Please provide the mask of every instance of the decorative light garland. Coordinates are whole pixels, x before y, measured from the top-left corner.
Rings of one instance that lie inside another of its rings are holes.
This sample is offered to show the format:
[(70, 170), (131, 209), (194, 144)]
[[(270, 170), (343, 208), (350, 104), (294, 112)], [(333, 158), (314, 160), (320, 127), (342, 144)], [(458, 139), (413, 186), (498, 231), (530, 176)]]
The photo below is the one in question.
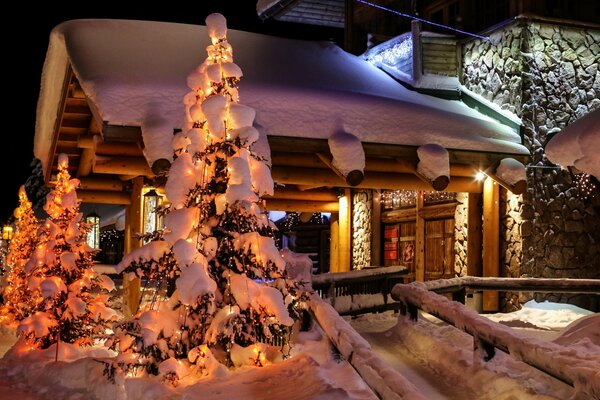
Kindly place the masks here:
[(356, 0), (356, 1), (367, 5), (376, 8), (405, 17), (409, 18), (446, 29), (454, 31), (463, 34), (479, 38), (483, 40), (490, 41), (490, 37), (475, 34), (441, 24), (430, 21), (408, 14), (404, 13), (376, 4), (363, 0)]
[(590, 175), (586, 173), (581, 173), (583, 174), (578, 174), (574, 176), (574, 181), (576, 185), (578, 192), (579, 197), (584, 200), (586, 199), (595, 197), (598, 193), (598, 189), (597, 185), (593, 182)]

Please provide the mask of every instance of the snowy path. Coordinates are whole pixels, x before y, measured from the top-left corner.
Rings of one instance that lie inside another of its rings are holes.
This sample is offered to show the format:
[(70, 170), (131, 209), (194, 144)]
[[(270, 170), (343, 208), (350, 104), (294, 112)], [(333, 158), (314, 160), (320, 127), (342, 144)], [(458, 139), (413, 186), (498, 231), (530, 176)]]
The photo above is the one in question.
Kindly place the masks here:
[(464, 392), (456, 396), (452, 396), (452, 383), (443, 380), (431, 370), (427, 366), (422, 360), (418, 360), (407, 353), (405, 348), (401, 345), (390, 344), (390, 339), (386, 337), (384, 333), (362, 333), (363, 337), (368, 340), (374, 350), (387, 362), (419, 389), (421, 393), (429, 400), (440, 400), (451, 399), (464, 400)]
[[(457, 394), (456, 383), (446, 381), (427, 366), (427, 364), (413, 356), (408, 352), (403, 344), (390, 337), (390, 333), (385, 333), (396, 324), (395, 316), (387, 314), (371, 315), (362, 321), (360, 317), (349, 321), (354, 328), (367, 340), (375, 351), (387, 362), (419, 389), (428, 400), (465, 400), (465, 390), (461, 390)], [(372, 323), (374, 318), (378, 319), (378, 323)]]
[[(485, 363), (473, 357), (472, 337), (429, 316), (423, 315), (417, 323), (401, 323), (397, 325), (397, 314), (388, 313), (366, 314), (353, 319), (345, 317), (350, 324), (369, 342), (375, 352), (416, 386), (426, 398), (433, 400), (458, 399), (515, 400), (542, 400), (571, 398), (574, 390), (569, 386), (544, 374), (539, 371), (500, 352), (489, 362)], [(548, 339), (557, 333), (545, 332), (543, 336)], [(527, 332), (533, 336), (535, 332)]]

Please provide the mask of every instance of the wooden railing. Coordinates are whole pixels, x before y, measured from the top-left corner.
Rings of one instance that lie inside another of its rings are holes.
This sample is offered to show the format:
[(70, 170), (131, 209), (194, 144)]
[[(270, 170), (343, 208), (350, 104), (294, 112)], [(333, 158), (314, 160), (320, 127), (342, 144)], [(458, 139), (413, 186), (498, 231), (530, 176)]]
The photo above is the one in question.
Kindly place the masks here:
[(464, 293), (466, 289), (481, 290), (510, 290), (540, 292), (594, 293), (600, 295), (600, 280), (504, 278), (485, 278), (466, 277), (422, 283), (416, 282), (405, 285), (395, 285), (392, 290), (392, 297), (401, 303), (400, 312), (416, 321), (420, 309), (464, 331), (473, 337), (475, 352), (482, 355), (484, 360), (488, 361), (494, 357), (496, 348), (574, 387), (577, 391), (593, 398), (600, 398), (600, 381), (598, 377), (598, 364), (592, 360), (580, 357), (577, 353), (563, 346), (550, 342), (545, 342), (528, 337), (506, 326), (494, 322), (480, 315), (456, 301), (450, 301), (446, 297), (433, 292), (446, 293), (453, 292), (453, 298), (464, 302)]
[(368, 342), (326, 302), (314, 294), (309, 304), (309, 310), (312, 316), (323, 330), (337, 350), (352, 366), (366, 383), (381, 400), (426, 400), (425, 396), (421, 395), (416, 387), (407, 378), (397, 371), (373, 350)]
[(391, 290), (393, 286), (404, 281), (409, 275), (408, 269), (403, 266), (393, 266), (391, 267), (379, 267), (340, 273), (329, 273), (312, 276), (312, 287), (319, 296), (333, 307), (341, 315), (352, 315), (389, 310), (399, 310), (399, 303), (393, 301), (391, 297)]

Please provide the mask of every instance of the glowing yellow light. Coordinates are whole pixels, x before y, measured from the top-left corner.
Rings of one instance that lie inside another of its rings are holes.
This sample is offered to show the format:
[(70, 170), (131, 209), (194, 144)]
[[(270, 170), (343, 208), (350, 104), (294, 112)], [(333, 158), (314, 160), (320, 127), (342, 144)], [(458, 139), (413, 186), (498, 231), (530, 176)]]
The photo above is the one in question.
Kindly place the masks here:
[(479, 181), (483, 180), (486, 176), (482, 171), (478, 171), (475, 176), (475, 178), (478, 182)]

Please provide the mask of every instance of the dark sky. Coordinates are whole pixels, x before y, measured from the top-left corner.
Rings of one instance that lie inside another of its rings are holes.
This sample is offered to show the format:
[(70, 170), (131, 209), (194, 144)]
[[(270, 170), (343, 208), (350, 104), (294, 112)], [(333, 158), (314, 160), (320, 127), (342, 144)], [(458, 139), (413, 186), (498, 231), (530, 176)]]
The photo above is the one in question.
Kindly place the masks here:
[(31, 173), (30, 163), (33, 159), (33, 144), (36, 106), (39, 93), (40, 79), (50, 31), (61, 22), (74, 19), (94, 18), (134, 19), (178, 22), (204, 25), (205, 16), (213, 12), (220, 12), (228, 19), (228, 28), (310, 40), (322, 40), (333, 39), (339, 42), (342, 36), (341, 30), (278, 22), (273, 20), (262, 21), (256, 14), (256, 0), (224, 0), (218, 1), (200, 0), (192, 2), (161, 1), (158, 6), (151, 6), (148, 1), (144, 6), (124, 8), (124, 2), (113, 4), (109, 2), (44, 2), (52, 4), (39, 7), (29, 2), (18, 2), (17, 9), (4, 17), (12, 22), (3, 21), (1, 28), (6, 50), (3, 59), (4, 74), (2, 95), (7, 106), (4, 110), (2, 140), (0, 147), (0, 156), (3, 181), (0, 199), (0, 223), (5, 222), (18, 204), (18, 188)]

